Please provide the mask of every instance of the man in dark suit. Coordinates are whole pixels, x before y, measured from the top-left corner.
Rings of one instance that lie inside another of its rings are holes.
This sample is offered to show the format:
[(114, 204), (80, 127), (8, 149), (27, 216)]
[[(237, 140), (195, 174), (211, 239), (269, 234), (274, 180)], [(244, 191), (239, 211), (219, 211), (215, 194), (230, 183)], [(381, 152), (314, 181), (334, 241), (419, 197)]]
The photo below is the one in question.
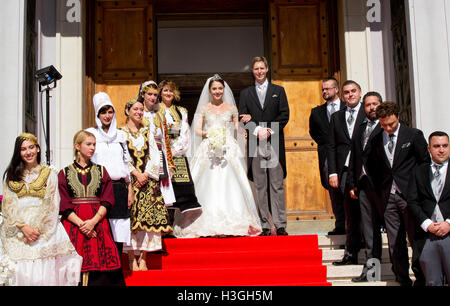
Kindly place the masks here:
[(329, 188), (329, 178), (327, 157), (327, 153), (329, 145), (329, 135), (331, 115), (340, 110), (345, 109), (346, 105), (340, 99), (338, 95), (339, 91), (339, 86), (338, 82), (335, 78), (331, 77), (322, 80), (322, 96), (326, 102), (326, 103), (312, 109), (309, 119), (309, 134), (317, 144), (318, 148), (319, 169), (322, 186), (329, 192), (333, 213), (335, 217), (335, 227), (332, 231), (328, 232), (328, 235), (338, 235), (345, 234), (345, 216), (343, 204), (343, 194), (337, 189), (333, 188)]
[[(384, 131), (375, 136), (371, 142), (371, 150), (367, 162), (367, 171), (373, 181), (375, 189), (380, 196), (379, 208), (383, 213), (388, 239), (389, 249), (393, 271), (399, 283), (405, 286), (411, 286), (412, 282), (409, 276), (409, 259), (406, 238), (406, 232), (408, 235), (408, 239), (413, 246), (416, 228), (413, 219), (407, 209), (407, 201), (408, 183), (411, 176), (416, 167), (424, 163), (430, 163), (430, 159), (425, 138), (420, 130), (408, 127), (398, 120), (399, 109), (397, 103), (385, 102), (377, 108), (376, 114)], [(415, 286), (424, 284), (424, 277), (418, 262), (413, 260), (412, 269), (416, 278)]]
[(448, 134), (439, 131), (431, 134), (429, 138), (429, 144), (428, 149), (432, 159), (431, 163), (425, 163), (417, 167), (414, 172), (412, 181), (409, 186), (408, 193), (408, 208), (414, 217), (417, 225), (421, 227), (420, 235), (416, 235), (415, 240), (415, 248), (414, 253), (417, 258), (413, 258), (413, 260), (420, 260), (421, 267), (424, 272), (427, 286), (444, 286), (443, 273), (450, 281), (450, 183), (448, 167), (448, 163), (450, 151)]
[(329, 138), (329, 148), (327, 156), (329, 176), (329, 184), (331, 188), (337, 189), (342, 192), (346, 223), (346, 237), (345, 254), (342, 260), (333, 262), (334, 265), (339, 265), (356, 264), (358, 255), (361, 245), (360, 214), (358, 201), (350, 197), (349, 172), (352, 142), (353, 135), (358, 134), (359, 127), (366, 117), (363, 106), (361, 108), (361, 88), (359, 84), (351, 80), (347, 80), (342, 87), (342, 97), (346, 105), (345, 109), (335, 113), (331, 116)]
[[(287, 224), (286, 209), (284, 198), (284, 180), (287, 176), (284, 137), (283, 130), (289, 119), (289, 107), (287, 97), (283, 87), (270, 83), (267, 78), (269, 67), (266, 58), (257, 56), (252, 60), (252, 74), (256, 83), (240, 92), (239, 111), (241, 122), (245, 123), (249, 133), (248, 142), (248, 178), (254, 182), (259, 212), (263, 229), (262, 236), (270, 236), (270, 212), (278, 235), (287, 235), (286, 228)], [(270, 193), (270, 202), (267, 194)]]
[(371, 259), (376, 258), (381, 262), (382, 249), (381, 228), (381, 219), (377, 211), (376, 201), (379, 201), (378, 196), (374, 190), (371, 178), (367, 175), (366, 170), (367, 155), (370, 153), (370, 142), (373, 137), (383, 131), (376, 116), (376, 109), (382, 104), (382, 98), (380, 94), (376, 92), (368, 92), (363, 98), (363, 105), (365, 112), (366, 118), (362, 123), (356, 134), (354, 135), (352, 143), (352, 154), (349, 174), (351, 178), (350, 183), (351, 187), (350, 194), (353, 199), (359, 199), (359, 203), (361, 214), (361, 227), (365, 243), (366, 259), (366, 263), (360, 276), (352, 279), (353, 282), (368, 282), (367, 272), (373, 267), (369, 265)]

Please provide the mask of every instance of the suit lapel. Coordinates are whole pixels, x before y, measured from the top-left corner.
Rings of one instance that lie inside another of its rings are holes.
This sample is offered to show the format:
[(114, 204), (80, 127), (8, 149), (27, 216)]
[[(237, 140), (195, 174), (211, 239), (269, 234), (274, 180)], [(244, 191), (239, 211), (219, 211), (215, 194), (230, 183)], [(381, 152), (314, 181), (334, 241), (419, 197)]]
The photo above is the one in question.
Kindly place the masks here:
[(393, 163), (393, 167), (395, 166), (402, 152), (402, 147), (408, 138), (407, 132), (404, 126), (405, 125), (400, 125), (400, 129), (398, 134), (398, 138), (396, 142), (394, 156)]
[(327, 103), (326, 103), (322, 105), (319, 113), (320, 119), (318, 120), (322, 121), (328, 130), (330, 124), (329, 123), (328, 116)]
[(270, 100), (271, 102), (272, 93), (273, 95), (274, 88), (273, 84), (269, 82), (267, 88), (265, 97), (263, 110), (265, 110), (267, 107)]
[(260, 110), (262, 110), (261, 104), (258, 97), (256, 90), (256, 86), (254, 84), (250, 89), (250, 94), (254, 103), (255, 103)]
[[(448, 168), (447, 167), (447, 172), (444, 184), (444, 186), (440, 199), (441, 200), (449, 196), (450, 188), (450, 172)], [(431, 172), (431, 169), (430, 170)], [(431, 186), (430, 187), (431, 189)]]
[[(432, 187), (431, 183), (432, 173), (431, 169), (429, 164), (426, 165), (428, 166), (424, 168), (424, 171), (421, 171), (420, 179), (422, 180), (422, 185), (425, 186), (426, 192), (428, 192), (430, 197), (431, 197), (436, 200)], [(445, 187), (444, 185), (444, 189), (445, 191)], [(443, 192), (442, 195), (444, 192), (443, 190)]]
[(344, 108), (344, 111), (338, 113), (339, 117), (339, 121), (342, 122), (343, 126), (344, 127), (342, 127), (346, 136), (350, 141), (351, 139), (351, 138), (348, 131), (348, 128), (346, 120), (346, 112)]

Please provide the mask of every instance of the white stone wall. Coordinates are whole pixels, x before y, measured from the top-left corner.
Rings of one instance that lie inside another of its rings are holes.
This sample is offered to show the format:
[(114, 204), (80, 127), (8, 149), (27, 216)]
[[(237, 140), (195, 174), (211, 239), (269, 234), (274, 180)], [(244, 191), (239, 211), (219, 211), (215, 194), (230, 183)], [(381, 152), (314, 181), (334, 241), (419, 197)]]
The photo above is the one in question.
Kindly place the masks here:
[(435, 130), (442, 130), (450, 134), (450, 122), (449, 118), (450, 108), (449, 90), (450, 86), (450, 0), (408, 0), (406, 7), (407, 13), (408, 37), (410, 44), (410, 73), (412, 89), (413, 118), (417, 127), (423, 130), (426, 138)]
[[(382, 0), (373, 2), (365, 0), (340, 0), (339, 5), (340, 51), (342, 76), (344, 81), (350, 79), (358, 82), (361, 86), (364, 93), (371, 91), (376, 91), (380, 93), (385, 100), (395, 101), (395, 76), (393, 66), (391, 24), (390, 5), (389, 0)], [(375, 10), (375, 21), (367, 18), (368, 13), (371, 9)]]
[[(80, 9), (74, 12), (82, 14), (82, 2), (75, 0), (38, 0), (36, 13), (38, 37), (38, 69), (52, 65), (64, 76), (57, 83), (57, 87), (51, 91), (50, 110), (50, 134), (51, 164), (60, 169), (73, 161), (72, 154), (72, 147), (73, 135), (82, 128), (82, 117), (84, 70), (83, 32), (82, 19), (73, 18), (72, 14), (67, 13), (80, 5)], [(40, 121), (39, 132), (39, 139), (45, 153), (45, 145), (43, 127)], [(45, 95), (41, 95), (44, 106), (43, 114), (45, 123)]]
[[(0, 156), (0, 173), (3, 174), (10, 161), (13, 152), (15, 139), (23, 130), (24, 126), (24, 105), (23, 101), (24, 97), (24, 62), (25, 54), (24, 50), (25, 38), (25, 0), (3, 0), (0, 12), (0, 39), (1, 43), (0, 54), (0, 82), (1, 86), (0, 95), (0, 106), (1, 110), (0, 121), (0, 141), (1, 145)], [(1, 192), (4, 184), (1, 184), (0, 190)]]

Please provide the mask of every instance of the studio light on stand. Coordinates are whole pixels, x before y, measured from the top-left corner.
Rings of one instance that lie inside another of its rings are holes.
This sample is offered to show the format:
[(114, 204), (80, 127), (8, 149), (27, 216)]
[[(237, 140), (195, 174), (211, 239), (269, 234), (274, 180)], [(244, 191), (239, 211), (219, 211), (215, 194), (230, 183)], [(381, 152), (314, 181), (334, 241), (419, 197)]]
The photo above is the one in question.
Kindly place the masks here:
[(56, 69), (53, 65), (46, 67), (41, 69), (36, 72), (35, 77), (39, 84), (39, 92), (46, 91), (46, 130), (45, 134), (46, 142), (46, 155), (47, 165), (50, 165), (50, 90), (54, 89), (57, 85), (57, 81), (63, 77)]

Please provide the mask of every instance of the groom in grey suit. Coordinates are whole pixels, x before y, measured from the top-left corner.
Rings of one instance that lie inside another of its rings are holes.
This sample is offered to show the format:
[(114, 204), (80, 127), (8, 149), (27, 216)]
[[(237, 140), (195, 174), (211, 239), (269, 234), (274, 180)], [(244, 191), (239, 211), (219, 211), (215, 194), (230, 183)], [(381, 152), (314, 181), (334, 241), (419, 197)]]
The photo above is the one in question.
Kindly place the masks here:
[(277, 230), (277, 235), (287, 235), (286, 228), (287, 223), (284, 190), (284, 181), (287, 173), (283, 130), (289, 119), (289, 108), (286, 94), (283, 87), (270, 83), (267, 78), (269, 68), (267, 60), (263, 57), (258, 56), (252, 60), (252, 72), (255, 84), (241, 91), (239, 102), (239, 115), (249, 133), (248, 142), (248, 177), (254, 184), (257, 197), (257, 203), (263, 229), (262, 236), (270, 236), (270, 225), (269, 218), (271, 210), (273, 222)]

